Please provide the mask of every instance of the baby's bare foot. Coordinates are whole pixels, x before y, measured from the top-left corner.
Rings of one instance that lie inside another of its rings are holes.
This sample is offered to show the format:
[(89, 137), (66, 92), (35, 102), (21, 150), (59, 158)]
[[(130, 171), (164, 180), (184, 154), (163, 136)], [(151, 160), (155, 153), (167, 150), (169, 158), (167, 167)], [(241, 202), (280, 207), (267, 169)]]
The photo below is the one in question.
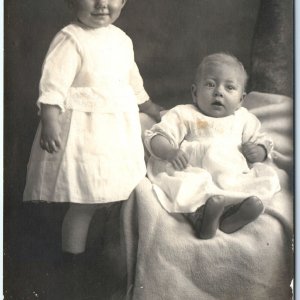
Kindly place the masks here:
[(204, 239), (209, 239), (215, 236), (217, 230), (219, 226), (219, 221), (222, 214), (224, 210), (225, 205), (224, 200), (224, 196), (223, 196), (216, 195), (211, 197), (206, 201), (202, 223), (200, 231), (198, 233), (199, 238)]
[(242, 202), (239, 204), (236, 210), (234, 210), (235, 212), (230, 215), (222, 220), (220, 225), (220, 229), (224, 232), (229, 234), (234, 232), (240, 229), (244, 226), (253, 221), (263, 212), (264, 207), (262, 201), (258, 198), (254, 196), (250, 196), (252, 197), (247, 198)]

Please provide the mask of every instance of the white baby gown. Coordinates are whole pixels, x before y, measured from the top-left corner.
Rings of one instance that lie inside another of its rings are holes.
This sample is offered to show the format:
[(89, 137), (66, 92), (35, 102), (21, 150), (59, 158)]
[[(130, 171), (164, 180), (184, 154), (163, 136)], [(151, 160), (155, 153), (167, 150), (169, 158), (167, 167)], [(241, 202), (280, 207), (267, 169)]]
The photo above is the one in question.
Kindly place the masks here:
[[(265, 163), (255, 163), (249, 166), (241, 151), (241, 144), (247, 142), (253, 142), (264, 146), (269, 156), (273, 146), (271, 140), (265, 135), (260, 132), (260, 121), (245, 108), (240, 108), (232, 115), (221, 118), (208, 117), (199, 112), (194, 105), (178, 105), (167, 113), (162, 119), (161, 123), (155, 125), (145, 133), (145, 143), (151, 154), (147, 167), (148, 178), (152, 181), (154, 190), (162, 206), (169, 212), (192, 212), (205, 203), (207, 199), (213, 195), (224, 195), (227, 205), (235, 204), (250, 196), (257, 196), (263, 201), (271, 197), (280, 190), (279, 180), (275, 171), (268, 163), (269, 157)], [(182, 171), (176, 171), (169, 162), (159, 159), (152, 153), (150, 144), (151, 138), (158, 134), (165, 136), (172, 145), (183, 150), (189, 158), (189, 166)]]
[(55, 105), (61, 108), (60, 118), (62, 149), (56, 153), (50, 154), (43, 150), (39, 145), (41, 130), (39, 126), (33, 145), (28, 166), (24, 200), (39, 200), (51, 202), (104, 203), (127, 199), (134, 188), (145, 175), (146, 171), (140, 125), (138, 105), (150, 99), (143, 87), (143, 81), (134, 60), (134, 53), (131, 39), (120, 29), (112, 25), (95, 29), (86, 28), (78, 23), (73, 23), (62, 29), (56, 36), (51, 44), (44, 63), (40, 86), (40, 95), (37, 103), (40, 108), (41, 103)]

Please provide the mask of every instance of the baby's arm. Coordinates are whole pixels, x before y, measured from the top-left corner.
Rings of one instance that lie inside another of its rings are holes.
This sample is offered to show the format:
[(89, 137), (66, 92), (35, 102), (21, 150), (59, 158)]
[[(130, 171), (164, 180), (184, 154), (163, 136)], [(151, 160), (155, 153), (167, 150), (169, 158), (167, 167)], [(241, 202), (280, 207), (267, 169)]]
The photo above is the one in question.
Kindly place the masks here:
[(54, 105), (41, 104), (41, 120), (42, 128), (41, 133), (40, 144), (42, 149), (45, 150), (50, 153), (56, 152), (60, 149), (61, 145), (60, 134), (60, 128), (58, 120), (58, 117), (60, 113), (60, 109), (58, 106)]
[(159, 122), (161, 120), (161, 116), (160, 113), (163, 109), (162, 107), (154, 103), (149, 99), (149, 100), (139, 105), (140, 112), (146, 113), (147, 114), (152, 117), (155, 121)]
[(246, 159), (251, 163), (262, 162), (266, 160), (273, 148), (273, 143), (270, 137), (266, 134), (261, 131), (261, 124), (257, 117), (253, 114), (247, 111), (243, 117), (245, 121), (244, 125), (242, 141), (242, 146), (241, 150)]
[(189, 160), (187, 155), (180, 149), (180, 145), (187, 135), (189, 126), (185, 114), (190, 115), (190, 111), (184, 106), (179, 105), (173, 108), (163, 115), (162, 120), (160, 123), (154, 125), (150, 130), (145, 130), (144, 140), (145, 144), (149, 151), (152, 155), (161, 159), (169, 161), (173, 166), (177, 170), (182, 170), (186, 168)]
[(176, 148), (170, 144), (170, 143), (167, 138), (159, 134), (157, 134), (151, 139), (150, 143), (153, 154), (158, 157), (164, 160), (166, 160), (170, 162), (176, 170), (182, 170), (186, 168), (188, 163), (188, 158), (186, 154), (180, 149)]
[(252, 142), (247, 142), (242, 145), (242, 152), (246, 159), (251, 163), (259, 162), (263, 162), (267, 157), (267, 152), (266, 148), (262, 145), (256, 144)]

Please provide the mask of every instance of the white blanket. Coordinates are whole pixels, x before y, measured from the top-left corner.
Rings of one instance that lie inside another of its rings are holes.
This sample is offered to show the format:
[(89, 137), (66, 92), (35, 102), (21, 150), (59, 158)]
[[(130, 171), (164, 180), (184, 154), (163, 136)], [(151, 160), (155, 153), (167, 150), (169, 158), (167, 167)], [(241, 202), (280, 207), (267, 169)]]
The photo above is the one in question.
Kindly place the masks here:
[[(293, 275), (292, 264), (292, 224), (293, 200), (290, 190), (291, 179), (286, 173), (291, 171), (292, 153), (292, 99), (282, 96), (258, 93), (250, 93), (245, 101), (245, 105), (254, 112), (274, 139), (277, 153), (276, 162), (278, 166), (286, 170), (277, 169), (282, 189), (270, 202), (266, 207), (265, 213), (254, 222), (246, 226), (236, 233), (228, 234), (218, 231), (216, 237), (210, 240), (200, 240), (196, 238), (192, 228), (182, 215), (170, 215), (162, 208), (154, 195), (150, 181), (146, 178), (139, 184), (133, 197), (124, 203), (122, 214), (122, 220), (124, 227), (124, 248), (126, 252), (128, 280), (127, 295), (128, 299), (148, 300), (179, 300), (184, 299), (223, 300), (264, 300), (268, 299), (279, 300), (290, 299), (290, 283)], [(151, 126), (151, 120), (143, 119), (143, 126), (147, 122), (146, 128)]]

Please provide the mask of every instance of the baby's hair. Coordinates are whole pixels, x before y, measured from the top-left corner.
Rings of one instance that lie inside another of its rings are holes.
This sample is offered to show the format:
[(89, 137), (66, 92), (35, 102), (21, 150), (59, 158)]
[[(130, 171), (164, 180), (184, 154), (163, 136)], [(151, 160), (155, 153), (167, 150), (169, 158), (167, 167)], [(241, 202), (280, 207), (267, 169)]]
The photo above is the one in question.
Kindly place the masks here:
[(203, 72), (204, 67), (210, 64), (220, 63), (224, 64), (233, 65), (238, 68), (241, 73), (243, 77), (243, 82), (242, 80), (244, 87), (245, 90), (248, 78), (248, 76), (246, 70), (245, 70), (243, 65), (235, 56), (225, 53), (221, 52), (219, 53), (215, 53), (207, 56), (203, 58), (202, 62), (200, 64), (197, 69), (196, 74), (195, 81), (199, 81), (202, 75), (202, 70)]

